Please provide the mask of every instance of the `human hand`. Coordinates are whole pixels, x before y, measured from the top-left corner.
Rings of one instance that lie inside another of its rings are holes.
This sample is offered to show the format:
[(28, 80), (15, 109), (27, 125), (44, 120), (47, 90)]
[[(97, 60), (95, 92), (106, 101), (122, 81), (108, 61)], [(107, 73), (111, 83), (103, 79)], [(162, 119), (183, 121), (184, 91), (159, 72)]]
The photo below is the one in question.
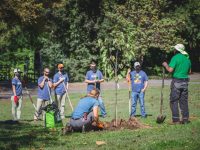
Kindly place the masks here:
[(58, 81), (62, 82), (66, 79), (64, 77), (60, 77), (60, 80)]
[(18, 96), (14, 96), (14, 101), (17, 106), (19, 100)]
[(167, 62), (163, 62), (162, 64), (165, 68), (166, 67), (168, 66)]
[(145, 92), (146, 89), (142, 89), (141, 92)]
[(44, 78), (44, 81), (49, 81), (49, 79), (46, 75)]
[(104, 127), (104, 126), (103, 122), (98, 121), (96, 126), (101, 129), (105, 128)]
[(127, 72), (128, 75), (131, 71), (130, 67)]

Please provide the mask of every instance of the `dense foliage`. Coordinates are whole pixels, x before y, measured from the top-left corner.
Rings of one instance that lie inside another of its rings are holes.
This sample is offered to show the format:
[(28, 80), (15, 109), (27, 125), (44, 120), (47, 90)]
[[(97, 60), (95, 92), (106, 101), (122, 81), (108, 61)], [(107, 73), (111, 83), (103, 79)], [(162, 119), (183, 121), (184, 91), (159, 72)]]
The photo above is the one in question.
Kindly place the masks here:
[(62, 62), (64, 63), (72, 81), (82, 81), (89, 64), (91, 60), (96, 60), (100, 69), (103, 71), (105, 76), (110, 79), (114, 76), (113, 67), (116, 60), (116, 54), (118, 51), (118, 71), (119, 77), (123, 77), (126, 73), (127, 68), (130, 67), (132, 61), (140, 61), (149, 73), (158, 74), (159, 68), (161, 61), (161, 57), (163, 53), (170, 53), (170, 47), (178, 43), (182, 43), (186, 45), (188, 49), (198, 49), (200, 46), (200, 2), (196, 0), (142, 0), (138, 1), (134, 0), (112, 0), (110, 1), (96, 0), (22, 0), (2, 0), (0, 7), (0, 65), (8, 65), (12, 68), (19, 66), (22, 70), (27, 67), (29, 72), (37, 71), (39, 74), (44, 66), (49, 66), (55, 72), (57, 63)]

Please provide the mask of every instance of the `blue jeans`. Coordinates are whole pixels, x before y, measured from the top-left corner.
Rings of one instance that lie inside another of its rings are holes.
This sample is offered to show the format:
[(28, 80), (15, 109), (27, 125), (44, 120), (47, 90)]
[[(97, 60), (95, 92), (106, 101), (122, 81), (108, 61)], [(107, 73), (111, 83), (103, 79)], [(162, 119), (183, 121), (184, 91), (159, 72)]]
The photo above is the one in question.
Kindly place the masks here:
[(105, 108), (103, 101), (101, 96), (98, 97), (98, 98), (100, 110), (101, 111), (101, 115), (104, 116), (107, 114)]
[(146, 117), (145, 108), (144, 101), (144, 97), (145, 93), (143, 92), (132, 92), (132, 100), (131, 113), (131, 117), (134, 117), (136, 115), (136, 111), (137, 101), (139, 98), (140, 107), (141, 115), (142, 117)]

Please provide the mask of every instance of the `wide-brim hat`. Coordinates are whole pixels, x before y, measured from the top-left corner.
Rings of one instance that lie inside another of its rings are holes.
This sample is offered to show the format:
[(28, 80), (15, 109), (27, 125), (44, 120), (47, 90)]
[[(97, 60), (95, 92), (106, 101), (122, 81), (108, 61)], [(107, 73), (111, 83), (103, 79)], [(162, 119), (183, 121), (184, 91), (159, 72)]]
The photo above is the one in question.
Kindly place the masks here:
[(184, 55), (188, 55), (188, 54), (185, 50), (185, 46), (182, 44), (178, 44), (172, 47), (174, 48), (178, 51)]

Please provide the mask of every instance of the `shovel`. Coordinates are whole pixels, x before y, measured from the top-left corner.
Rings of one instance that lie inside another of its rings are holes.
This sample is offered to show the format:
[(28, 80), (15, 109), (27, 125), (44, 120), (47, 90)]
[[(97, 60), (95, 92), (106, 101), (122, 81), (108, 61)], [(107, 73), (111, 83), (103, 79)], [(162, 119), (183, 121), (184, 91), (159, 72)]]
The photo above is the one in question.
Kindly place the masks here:
[(160, 114), (157, 118), (156, 122), (160, 124), (163, 123), (166, 118), (166, 117), (167, 116), (162, 114), (163, 108), (163, 93), (164, 83), (165, 73), (165, 69), (166, 68), (162, 67), (162, 82), (161, 95), (160, 109)]

